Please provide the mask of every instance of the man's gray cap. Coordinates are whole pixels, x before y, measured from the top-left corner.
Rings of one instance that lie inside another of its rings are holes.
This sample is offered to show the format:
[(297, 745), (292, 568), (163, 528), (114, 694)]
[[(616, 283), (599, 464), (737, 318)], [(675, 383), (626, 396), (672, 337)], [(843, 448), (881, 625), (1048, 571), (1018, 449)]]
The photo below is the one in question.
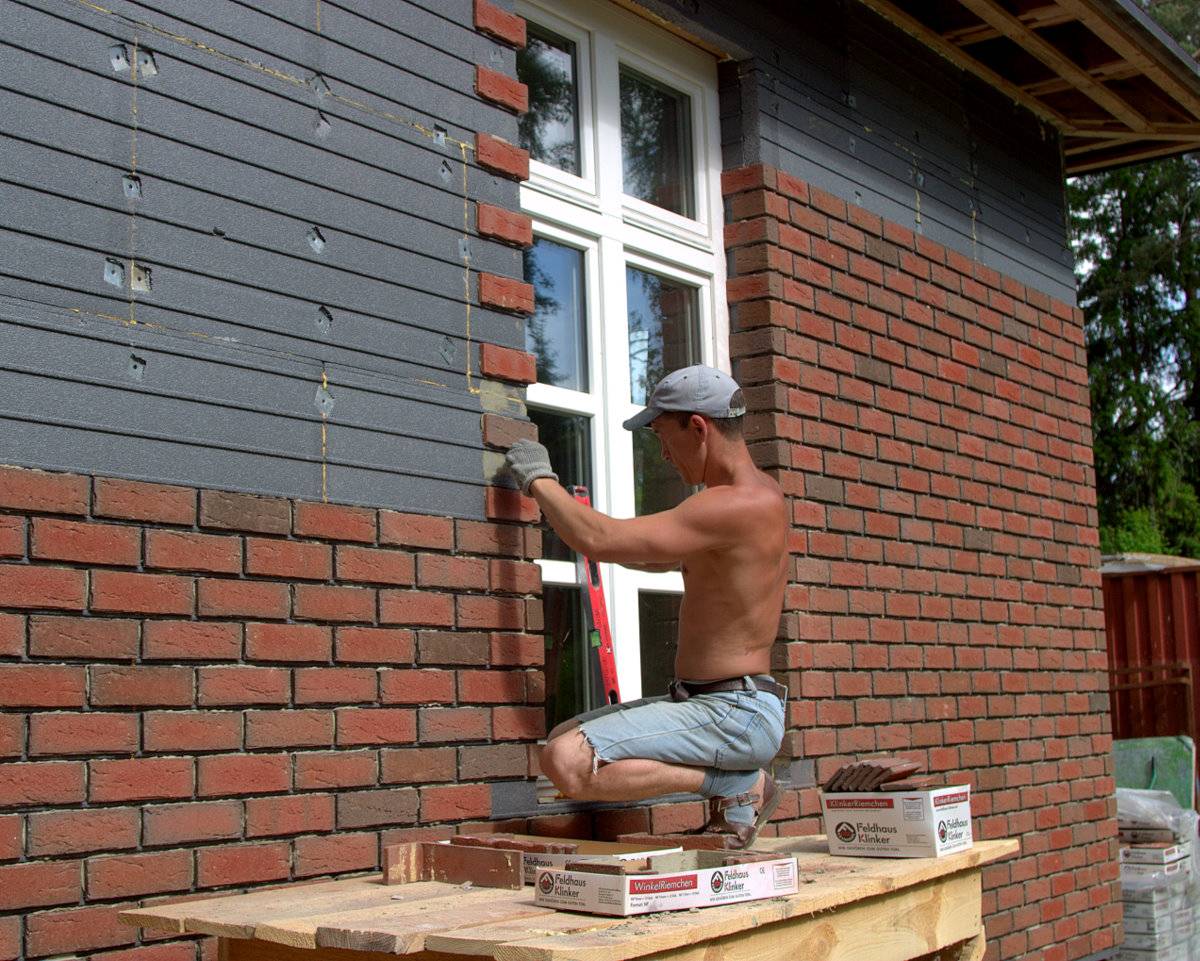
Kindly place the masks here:
[(701, 414), (718, 420), (744, 415), (746, 410), (741, 389), (734, 379), (718, 369), (703, 365), (696, 365), (674, 371), (663, 377), (655, 387), (644, 410), (623, 423), (624, 428), (632, 431), (646, 426), (667, 410)]

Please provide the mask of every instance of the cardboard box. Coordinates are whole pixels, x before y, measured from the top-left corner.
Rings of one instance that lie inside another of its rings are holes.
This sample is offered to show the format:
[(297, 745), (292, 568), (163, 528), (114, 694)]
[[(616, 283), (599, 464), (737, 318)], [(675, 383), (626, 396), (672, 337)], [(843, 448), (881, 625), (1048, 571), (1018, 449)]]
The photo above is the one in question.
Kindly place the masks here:
[(1114, 957), (1114, 961), (1191, 961), (1187, 944), (1181, 945), (1174, 945), (1158, 951), (1153, 950), (1149, 951), (1122, 947)]
[(1122, 884), (1134, 888), (1144, 885), (1160, 886), (1175, 882), (1184, 883), (1191, 875), (1191, 860), (1189, 856), (1166, 864), (1143, 863), (1126, 861), (1120, 862), (1120, 879)]
[[(569, 862), (595, 862), (599, 864), (617, 864), (628, 861), (682, 852), (680, 845), (667, 847), (577, 839), (515, 834), (496, 835), (497, 847), (504, 849), (503, 839), (510, 838), (517, 843), (513, 845), (513, 849), (520, 850), (523, 856), (523, 876), (525, 884), (534, 884), (539, 869), (549, 867), (562, 867)], [(524, 850), (527, 845), (544, 845), (555, 842), (574, 846), (575, 851), (571, 853), (553, 853)], [(444, 845), (453, 845), (449, 839), (437, 843)]]
[(1184, 883), (1188, 879), (1184, 876), (1177, 876), (1166, 886), (1123, 887), (1121, 896), (1125, 913), (1143, 917), (1156, 915), (1160, 913), (1173, 911), (1185, 903)]
[[(682, 852), (682, 847), (649, 847), (642, 845), (587, 840), (571, 841), (579, 846), (574, 854), (556, 854), (536, 852), (523, 852), (525, 884), (535, 884), (537, 873), (544, 868), (563, 868), (567, 862), (595, 862), (599, 864), (612, 864)], [(548, 840), (529, 836), (529, 840)]]
[(673, 910), (681, 910), (767, 898), (795, 893), (799, 889), (796, 857), (769, 857), (738, 864), (723, 864), (730, 853), (715, 851), (691, 851), (651, 859), (649, 873), (600, 872), (553, 869), (539, 869), (535, 886), (535, 903), (550, 907), (605, 915), (626, 916)]
[(904, 792), (822, 792), (820, 797), (825, 829), (831, 855), (883, 857), (938, 857), (969, 848), (973, 845), (969, 786), (959, 785)]
[(1191, 847), (1189, 841), (1180, 843), (1157, 843), (1126, 845), (1122, 844), (1119, 850), (1121, 862), (1165, 865), (1189, 856)]

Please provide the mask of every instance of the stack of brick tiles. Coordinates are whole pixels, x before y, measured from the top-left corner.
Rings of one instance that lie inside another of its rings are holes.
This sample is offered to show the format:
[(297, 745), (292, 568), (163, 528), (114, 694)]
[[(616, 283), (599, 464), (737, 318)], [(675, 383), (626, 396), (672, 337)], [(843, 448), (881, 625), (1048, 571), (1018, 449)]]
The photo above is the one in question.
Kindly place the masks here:
[(539, 532), (525, 524), (464, 520), (0, 467), (0, 959), (104, 951), (104, 961), (193, 961), (196, 942), (138, 945), (137, 931), (116, 921), (117, 910), (159, 897), (375, 869), (383, 844), (400, 839), (443, 837), (491, 816), (492, 783), (529, 777), (531, 744), (543, 733), (540, 615)]
[[(783, 756), (814, 762), (809, 776), (824, 780), (841, 761), (874, 750), (915, 757), (935, 773), (972, 786), (977, 838), (1020, 837), (1021, 854), (984, 872), (988, 957), (1066, 961), (1111, 947), (1119, 920), (1114, 789), (1084, 342), (1080, 313), (961, 254), (767, 166), (725, 172), (732, 357), (752, 411), (749, 438), (757, 460), (780, 480), (791, 502), (793, 567), (775, 668), (794, 690)], [(798, 820), (780, 825), (782, 833), (820, 831), (816, 789), (797, 790)]]

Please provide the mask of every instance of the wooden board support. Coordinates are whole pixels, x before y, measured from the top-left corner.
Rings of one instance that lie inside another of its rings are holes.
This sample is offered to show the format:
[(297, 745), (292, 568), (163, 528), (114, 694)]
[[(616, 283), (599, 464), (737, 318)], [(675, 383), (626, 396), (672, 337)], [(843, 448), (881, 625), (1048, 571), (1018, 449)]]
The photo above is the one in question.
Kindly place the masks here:
[(382, 880), (385, 885), (408, 884), (419, 881), (438, 881), (454, 884), (469, 883), (485, 887), (519, 889), (523, 886), (523, 859), (520, 851), (498, 848), (440, 844), (432, 842), (413, 842), (385, 847)]
[(551, 937), (607, 928), (622, 922), (622, 918), (574, 914), (560, 912), (533, 920), (525, 918), (463, 928), (427, 936), (425, 944), (427, 950), (453, 953), (463, 955), (492, 957), (497, 947), (502, 944), (532, 937)]
[(383, 916), (364, 917), (359, 925), (344, 919), (320, 925), (315, 938), (319, 947), (346, 948), (358, 951), (378, 951), (394, 954), (409, 954), (424, 950), (427, 936), (479, 924), (554, 915), (555, 911), (534, 904), (531, 892), (499, 899), (500, 891), (487, 891), (488, 898), (468, 901), (465, 895), (463, 899), (445, 899), (438, 905), (424, 904), (427, 909)]
[[(285, 902), (278, 888), (266, 888), (246, 894), (198, 895), (120, 912), (119, 919), (126, 924), (147, 929), (175, 933), (209, 933), (236, 938), (252, 938), (256, 919), (261, 919), (264, 912), (281, 905)], [(363, 892), (382, 891), (378, 878), (373, 876), (289, 885), (286, 901), (299, 906), (306, 905), (310, 899), (344, 895), (355, 896)], [(202, 930), (196, 926), (198, 917), (213, 925), (213, 930)]]
[[(398, 932), (403, 933), (417, 927), (422, 918), (436, 917), (442, 920), (457, 917), (460, 925), (475, 924), (481, 910), (495, 908), (507, 917), (522, 916), (526, 913), (518, 902), (525, 901), (532, 905), (532, 895), (521, 892), (482, 888), (466, 890), (457, 885), (447, 885), (436, 882), (420, 882), (402, 889), (392, 888), (392, 899), (385, 904), (347, 910), (330, 907), (327, 913), (296, 918), (286, 918), (260, 924), (256, 930), (256, 939), (298, 948), (321, 948), (321, 938), (334, 942), (342, 936), (331, 932), (356, 932), (345, 936), (356, 950), (381, 950), (391, 953)], [(435, 886), (441, 889), (432, 897), (428, 889), (409, 893), (409, 888)], [(376, 943), (390, 945), (384, 948), (372, 947)], [(324, 946), (343, 947), (339, 943)]]
[[(414, 961), (440, 961), (488, 956), (499, 961), (619, 961), (653, 955), (656, 961), (782, 961), (808, 957), (831, 961), (905, 961), (936, 954), (938, 961), (981, 961), (985, 949), (980, 920), (980, 866), (1017, 853), (1017, 841), (983, 841), (966, 851), (936, 859), (891, 859), (830, 857), (824, 837), (762, 839), (751, 856), (784, 854), (796, 857), (801, 884), (798, 893), (765, 900), (625, 918), (570, 914), (535, 905), (532, 890), (477, 887), (434, 881), (385, 886), (378, 876), (281, 888), (123, 912), (128, 922), (186, 933), (224, 932), (220, 942), (221, 961), (381, 961), (405, 953)], [(705, 851), (661, 857), (694, 860), (734, 857), (735, 852)], [(458, 845), (460, 851), (497, 853)]]
[(945, 944), (969, 940), (980, 934), (981, 886), (978, 876), (965, 876), (928, 882), (890, 897), (891, 906), (884, 915), (871, 898), (829, 915), (818, 914), (790, 918), (740, 931), (719, 933), (727, 919), (706, 923), (710, 915), (736, 906), (706, 909), (691, 916), (658, 917), (641, 921), (629, 920), (610, 928), (563, 937), (547, 937), (503, 944), (495, 950), (496, 961), (620, 961), (653, 953), (659, 961), (711, 961), (793, 961), (800, 958), (819, 958), (823, 961), (901, 961), (929, 954)]

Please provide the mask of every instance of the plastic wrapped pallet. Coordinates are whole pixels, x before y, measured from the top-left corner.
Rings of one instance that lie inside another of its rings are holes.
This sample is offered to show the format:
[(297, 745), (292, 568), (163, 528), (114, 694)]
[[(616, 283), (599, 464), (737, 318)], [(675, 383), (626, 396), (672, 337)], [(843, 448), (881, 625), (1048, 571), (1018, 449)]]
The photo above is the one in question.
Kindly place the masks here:
[(1200, 938), (1197, 934), (1197, 910), (1200, 903), (1200, 889), (1194, 876), (1192, 855), (1197, 828), (1197, 812), (1182, 809), (1169, 792), (1135, 790), (1118, 788), (1118, 825), (1121, 839), (1120, 872), (1124, 913), (1124, 942), (1117, 956), (1118, 961), (1189, 961), (1200, 956)]

